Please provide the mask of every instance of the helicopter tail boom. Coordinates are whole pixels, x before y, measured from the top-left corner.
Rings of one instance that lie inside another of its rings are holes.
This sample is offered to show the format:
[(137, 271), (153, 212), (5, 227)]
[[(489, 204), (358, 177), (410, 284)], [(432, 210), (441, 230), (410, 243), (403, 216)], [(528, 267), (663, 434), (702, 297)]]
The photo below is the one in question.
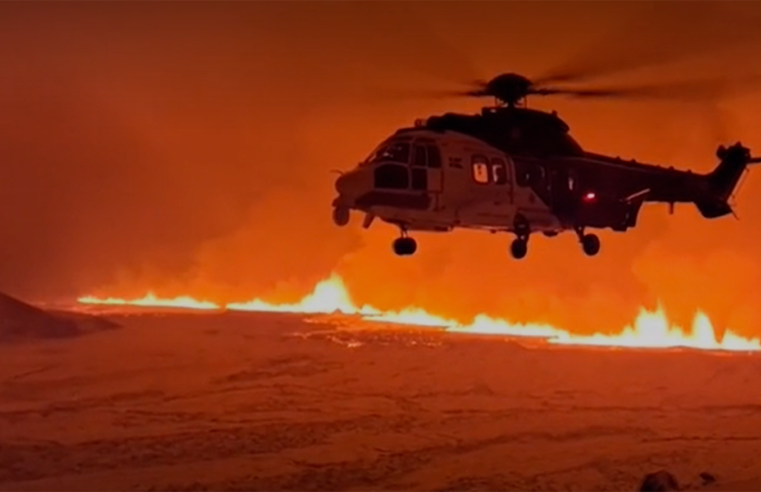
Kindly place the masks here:
[(717, 155), (721, 161), (717, 167), (706, 176), (710, 192), (708, 196), (695, 201), (695, 204), (703, 217), (708, 218), (718, 218), (734, 212), (728, 202), (748, 166), (761, 162), (761, 158), (751, 158), (750, 149), (743, 147), (739, 142), (727, 148), (722, 145), (717, 151)]

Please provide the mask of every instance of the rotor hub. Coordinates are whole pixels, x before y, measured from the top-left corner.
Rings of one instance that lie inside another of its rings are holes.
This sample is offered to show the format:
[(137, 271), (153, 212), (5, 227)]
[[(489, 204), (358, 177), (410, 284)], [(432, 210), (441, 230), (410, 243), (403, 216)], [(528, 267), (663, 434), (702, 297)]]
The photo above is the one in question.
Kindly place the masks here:
[(529, 79), (521, 75), (513, 73), (506, 73), (498, 76), (489, 81), (484, 88), (484, 94), (492, 96), (510, 106), (514, 106), (526, 97), (531, 91), (533, 84)]

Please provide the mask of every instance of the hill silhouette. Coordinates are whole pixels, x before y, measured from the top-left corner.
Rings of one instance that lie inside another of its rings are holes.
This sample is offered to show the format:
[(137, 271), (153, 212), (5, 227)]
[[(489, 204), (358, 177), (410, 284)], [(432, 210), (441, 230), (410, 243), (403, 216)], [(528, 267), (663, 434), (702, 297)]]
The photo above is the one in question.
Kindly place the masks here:
[(120, 326), (108, 320), (97, 316), (86, 314), (62, 311), (47, 311), (0, 292), (0, 343), (7, 343), (45, 339), (60, 339), (76, 337), (91, 332), (117, 328)]

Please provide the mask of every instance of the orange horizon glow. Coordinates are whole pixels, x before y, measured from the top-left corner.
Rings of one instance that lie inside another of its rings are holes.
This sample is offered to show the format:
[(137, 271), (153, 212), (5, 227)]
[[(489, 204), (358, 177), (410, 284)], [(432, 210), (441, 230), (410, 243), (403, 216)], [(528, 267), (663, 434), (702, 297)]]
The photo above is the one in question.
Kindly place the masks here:
[(262, 312), (297, 313), (313, 315), (340, 313), (348, 315), (358, 315), (367, 321), (414, 326), (439, 327), (451, 332), (535, 338), (541, 338), (552, 344), (632, 348), (669, 348), (680, 347), (706, 350), (761, 351), (761, 341), (757, 338), (746, 338), (728, 329), (719, 341), (710, 318), (699, 309), (696, 313), (689, 331), (670, 323), (662, 307), (652, 311), (642, 308), (633, 323), (615, 334), (596, 333), (592, 335), (578, 335), (561, 328), (547, 324), (531, 323), (513, 323), (505, 319), (479, 313), (467, 324), (433, 314), (424, 308), (410, 307), (400, 310), (380, 310), (370, 305), (358, 306), (354, 303), (341, 277), (334, 273), (329, 278), (317, 283), (313, 291), (296, 303), (273, 303), (257, 298), (250, 301), (221, 305), (205, 300), (197, 300), (190, 296), (180, 296), (168, 299), (161, 298), (150, 292), (139, 299), (124, 299), (113, 297), (101, 298), (94, 296), (79, 297), (78, 302), (87, 305), (151, 307), (210, 311), (217, 310)]

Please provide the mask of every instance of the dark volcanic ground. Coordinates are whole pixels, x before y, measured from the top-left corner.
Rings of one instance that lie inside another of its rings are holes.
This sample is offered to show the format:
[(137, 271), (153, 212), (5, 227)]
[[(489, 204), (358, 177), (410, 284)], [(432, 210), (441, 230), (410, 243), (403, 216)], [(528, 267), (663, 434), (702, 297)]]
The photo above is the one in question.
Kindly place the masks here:
[(121, 328), (81, 337), (1, 345), (0, 351), (0, 490), (550, 490), (635, 490), (644, 474), (666, 467), (689, 486), (698, 483), (698, 473), (709, 471), (719, 479), (713, 489), (752, 490), (761, 471), (761, 356), (674, 351), (627, 351), (575, 348), (529, 348), (498, 337), (479, 337), (331, 320), (308, 324), (297, 316), (270, 314), (177, 314), (109, 315)]

